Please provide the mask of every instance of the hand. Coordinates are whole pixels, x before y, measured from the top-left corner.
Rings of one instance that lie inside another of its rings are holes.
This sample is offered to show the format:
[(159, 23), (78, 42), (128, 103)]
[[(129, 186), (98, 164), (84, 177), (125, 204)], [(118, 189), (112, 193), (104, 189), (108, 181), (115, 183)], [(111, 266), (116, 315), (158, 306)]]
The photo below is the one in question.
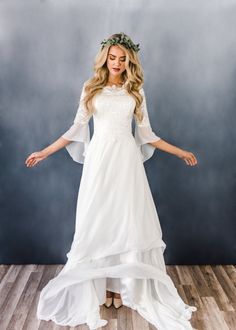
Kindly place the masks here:
[(184, 151), (186, 150), (181, 150), (181, 151), (177, 156), (185, 161), (187, 165), (189, 165), (193, 166), (197, 164), (197, 160), (195, 156), (192, 152)]
[(46, 158), (47, 158), (47, 154), (43, 151), (37, 151), (39, 152), (34, 152), (28, 156), (26, 160), (25, 161), (26, 166), (29, 167), (35, 166), (36, 164)]

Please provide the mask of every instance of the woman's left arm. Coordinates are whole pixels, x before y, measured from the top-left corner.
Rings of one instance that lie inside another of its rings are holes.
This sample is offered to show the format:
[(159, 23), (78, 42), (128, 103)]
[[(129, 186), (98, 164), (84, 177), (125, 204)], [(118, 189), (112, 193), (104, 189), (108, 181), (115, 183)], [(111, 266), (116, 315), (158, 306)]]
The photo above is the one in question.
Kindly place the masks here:
[(154, 142), (149, 142), (152, 146), (161, 150), (167, 152), (176, 156), (182, 159), (186, 162), (187, 165), (189, 165), (193, 166), (197, 164), (197, 160), (195, 156), (192, 152), (187, 151), (173, 145), (167, 142), (162, 139), (159, 140)]

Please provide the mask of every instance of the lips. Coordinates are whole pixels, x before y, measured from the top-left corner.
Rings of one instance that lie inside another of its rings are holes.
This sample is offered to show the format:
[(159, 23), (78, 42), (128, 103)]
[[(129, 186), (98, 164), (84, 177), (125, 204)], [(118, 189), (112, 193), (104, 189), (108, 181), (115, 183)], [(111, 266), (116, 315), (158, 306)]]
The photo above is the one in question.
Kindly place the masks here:
[(113, 68), (113, 70), (118, 72), (119, 70), (120, 72), (120, 68)]

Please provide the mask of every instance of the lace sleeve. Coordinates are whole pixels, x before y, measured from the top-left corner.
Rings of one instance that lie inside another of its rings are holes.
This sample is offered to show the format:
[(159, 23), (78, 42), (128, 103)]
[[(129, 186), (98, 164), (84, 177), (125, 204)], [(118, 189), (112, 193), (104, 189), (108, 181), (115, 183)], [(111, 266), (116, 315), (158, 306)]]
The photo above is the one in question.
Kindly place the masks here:
[(146, 100), (145, 94), (143, 88), (139, 89), (143, 97), (143, 101), (141, 106), (141, 110), (142, 110), (144, 115), (143, 119), (141, 123), (138, 123), (137, 119), (135, 117), (135, 139), (137, 146), (138, 146), (141, 153), (143, 162), (144, 162), (150, 158), (151, 158), (156, 148), (150, 144), (148, 143), (150, 142), (154, 142), (160, 140), (161, 138), (155, 134), (152, 130), (150, 123), (147, 109)]
[(73, 124), (72, 123), (71, 127), (61, 136), (67, 140), (72, 141), (71, 143), (65, 146), (66, 149), (74, 161), (83, 164), (86, 154), (87, 149), (90, 142), (90, 134), (89, 121), (92, 115), (87, 113), (84, 104), (83, 99), (85, 95), (85, 89), (83, 85), (78, 108)]

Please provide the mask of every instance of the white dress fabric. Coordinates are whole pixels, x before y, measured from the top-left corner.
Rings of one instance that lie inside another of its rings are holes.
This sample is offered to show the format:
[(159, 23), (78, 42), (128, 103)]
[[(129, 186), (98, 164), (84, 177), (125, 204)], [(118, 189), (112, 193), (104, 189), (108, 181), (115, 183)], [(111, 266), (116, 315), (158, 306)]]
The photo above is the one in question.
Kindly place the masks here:
[[(152, 130), (148, 115), (144, 90), (140, 90), (143, 96), (142, 110), (144, 114), (143, 121), (139, 124), (134, 116), (135, 100), (126, 90), (125, 83), (122, 87), (106, 86), (94, 98), (95, 111), (93, 115), (94, 125), (94, 134), (90, 140), (89, 121), (92, 115), (87, 114), (83, 101), (85, 91), (83, 86), (79, 104), (74, 123), (62, 136), (72, 142), (65, 147), (73, 160), (84, 165), (81, 178), (77, 202), (75, 231), (71, 248), (67, 255), (67, 262), (59, 274), (48, 282), (40, 294), (37, 310), (38, 319), (54, 321), (57, 325), (68, 326), (76, 326), (86, 323), (91, 330), (106, 325), (108, 321), (100, 318), (100, 306), (106, 302), (106, 290), (120, 293), (124, 305), (135, 310), (144, 318), (159, 330), (176, 330), (193, 329), (190, 322), (192, 312), (198, 309), (194, 306), (188, 306), (180, 297), (171, 279), (167, 274), (163, 255), (166, 245), (162, 238), (162, 231), (143, 163), (153, 155), (155, 148), (149, 142), (161, 140)], [(135, 135), (132, 134), (132, 118), (135, 118)]]

